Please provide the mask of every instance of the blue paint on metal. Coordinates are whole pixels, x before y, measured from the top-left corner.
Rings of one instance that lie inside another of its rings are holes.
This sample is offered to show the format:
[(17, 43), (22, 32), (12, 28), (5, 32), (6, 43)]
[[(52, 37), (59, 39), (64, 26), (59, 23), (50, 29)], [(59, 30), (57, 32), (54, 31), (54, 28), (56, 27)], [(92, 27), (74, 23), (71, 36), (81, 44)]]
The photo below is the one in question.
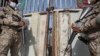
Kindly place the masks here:
[[(44, 0), (44, 2), (42, 0), (35, 0), (35, 1), (34, 0), (28, 0), (26, 1), (27, 3), (25, 3), (26, 6), (25, 6), (25, 8), (24, 8), (24, 13), (30, 13), (30, 12), (38, 12), (39, 9), (39, 13), (40, 11), (46, 11), (46, 9), (48, 7), (47, 0)], [(53, 4), (51, 6), (54, 6), (55, 8), (57, 8), (57, 9), (65, 9), (65, 8), (70, 8), (70, 9), (77, 8), (77, 0), (49, 0), (52, 1), (51, 3)], [(38, 1), (39, 1), (39, 5), (38, 5)], [(62, 5), (61, 7), (60, 5)], [(44, 6), (43, 6), (44, 3)], [(61, 2), (60, 1), (61, 1)], [(44, 7), (44, 8), (43, 8)]]

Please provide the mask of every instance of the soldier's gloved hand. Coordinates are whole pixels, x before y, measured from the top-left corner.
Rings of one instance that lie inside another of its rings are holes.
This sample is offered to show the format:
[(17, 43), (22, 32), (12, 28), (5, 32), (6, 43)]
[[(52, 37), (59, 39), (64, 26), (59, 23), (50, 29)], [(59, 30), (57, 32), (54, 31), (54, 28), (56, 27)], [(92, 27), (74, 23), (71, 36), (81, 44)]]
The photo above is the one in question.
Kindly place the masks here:
[(80, 32), (80, 30), (78, 26), (74, 23), (72, 23), (72, 26), (71, 26), (73, 30), (73, 31), (78, 32)]

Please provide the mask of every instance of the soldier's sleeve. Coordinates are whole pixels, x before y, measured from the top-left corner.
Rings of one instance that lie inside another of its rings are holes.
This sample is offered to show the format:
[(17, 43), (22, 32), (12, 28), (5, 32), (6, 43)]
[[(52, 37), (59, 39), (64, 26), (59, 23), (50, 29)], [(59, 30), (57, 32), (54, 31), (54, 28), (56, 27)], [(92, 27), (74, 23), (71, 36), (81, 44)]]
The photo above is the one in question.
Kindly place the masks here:
[(88, 31), (90, 29), (99, 27), (96, 23), (96, 18), (98, 18), (98, 16), (100, 20), (100, 13), (94, 18), (93, 17), (89, 17), (89, 19), (87, 18), (88, 19), (80, 28), (81, 32)]
[(8, 17), (1, 19), (0, 20), (0, 24), (8, 25), (15, 26), (19, 26), (19, 22), (13, 20), (12, 16), (8, 16)]
[[(8, 7), (4, 7), (2, 12), (1, 10), (0, 12), (0, 16), (3, 16), (3, 15), (6, 17), (3, 18), (0, 17), (0, 24), (8, 25), (15, 26), (19, 26), (19, 22), (17, 21), (13, 21), (17, 18), (13, 18), (12, 15), (12, 14), (17, 15), (19, 14), (17, 12), (17, 11), (12, 10), (9, 6)], [(7, 16), (4, 15), (5, 12), (8, 14)], [(11, 15), (9, 15), (9, 14), (10, 14)], [(20, 16), (18, 16), (18, 17), (19, 17)]]
[(6, 25), (17, 26), (19, 26), (19, 22), (14, 21), (9, 19), (4, 18), (3, 20), (3, 24)]
[(0, 19), (0, 24), (3, 25), (8, 25), (15, 26), (19, 26), (19, 22), (13, 21), (8, 20), (10, 19), (3, 18), (5, 19)]
[(5, 15), (3, 11), (0, 11), (0, 17)]

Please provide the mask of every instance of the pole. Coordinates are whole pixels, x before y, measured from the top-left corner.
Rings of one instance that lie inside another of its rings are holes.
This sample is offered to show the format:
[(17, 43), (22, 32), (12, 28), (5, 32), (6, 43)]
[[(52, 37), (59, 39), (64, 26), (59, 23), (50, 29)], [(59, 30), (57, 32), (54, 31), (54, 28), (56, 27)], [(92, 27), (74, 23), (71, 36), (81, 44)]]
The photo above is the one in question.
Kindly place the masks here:
[(47, 56), (51, 56), (52, 51), (51, 53), (52, 46), (51, 48), (49, 41), (51, 41), (50, 38), (49, 34), (50, 30), (49, 32), (50, 19), (50, 11), (53, 11), (54, 7), (49, 6), (52, 4), (50, 2), (52, 1), (50, 0), (47, 1), (48, 5), (48, 8), (46, 9), (47, 13), (47, 48), (46, 49), (48, 53), (47, 52)]
[(49, 56), (49, 45), (48, 42), (49, 36), (48, 38), (49, 34), (48, 36), (49, 32), (49, 23), (50, 17), (49, 19), (50, 13), (49, 12), (50, 4), (50, 0), (47, 1), (48, 7), (46, 10), (47, 10), (47, 45), (45, 46), (47, 46), (46, 50), (48, 51), (45, 52), (48, 52), (46, 55), (47, 56)]
[[(23, 25), (22, 30), (22, 44), (24, 48), (25, 46), (25, 27)], [(22, 15), (21, 15), (23, 19), (23, 14), (24, 14), (22, 9)]]

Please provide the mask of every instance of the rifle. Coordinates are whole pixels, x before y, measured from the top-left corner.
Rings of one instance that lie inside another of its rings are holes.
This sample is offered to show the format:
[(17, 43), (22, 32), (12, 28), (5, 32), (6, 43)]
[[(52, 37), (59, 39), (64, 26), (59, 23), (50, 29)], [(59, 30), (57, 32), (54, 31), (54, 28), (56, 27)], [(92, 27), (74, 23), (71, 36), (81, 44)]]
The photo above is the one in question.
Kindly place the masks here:
[[(87, 7), (83, 8), (83, 10), (79, 18), (80, 19), (74, 22), (79, 26), (82, 24), (80, 23), (84, 18), (85, 20), (86, 15), (87, 16), (92, 14), (87, 14), (90, 13), (93, 8), (94, 7)], [(75, 38), (75, 37), (78, 33), (74, 31), (73, 31), (71, 35), (69, 40), (68, 41), (67, 47), (65, 49), (64, 56), (65, 56), (66, 52), (70, 51), (68, 50), (71, 49), (71, 45), (73, 41)]]

